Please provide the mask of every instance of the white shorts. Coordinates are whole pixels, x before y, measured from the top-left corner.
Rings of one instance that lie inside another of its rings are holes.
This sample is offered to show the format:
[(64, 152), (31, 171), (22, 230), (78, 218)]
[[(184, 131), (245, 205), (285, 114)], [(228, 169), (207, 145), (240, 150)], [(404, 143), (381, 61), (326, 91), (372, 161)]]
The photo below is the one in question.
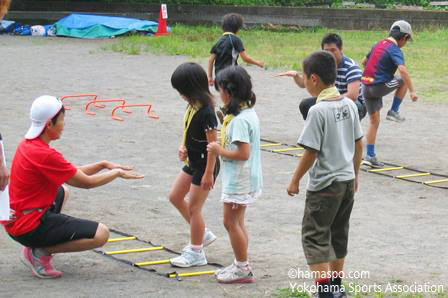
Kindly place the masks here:
[(258, 191), (250, 193), (242, 194), (229, 194), (223, 193), (221, 199), (222, 202), (225, 203), (239, 204), (244, 205), (248, 205), (254, 202), (262, 193), (261, 189), (258, 190)]

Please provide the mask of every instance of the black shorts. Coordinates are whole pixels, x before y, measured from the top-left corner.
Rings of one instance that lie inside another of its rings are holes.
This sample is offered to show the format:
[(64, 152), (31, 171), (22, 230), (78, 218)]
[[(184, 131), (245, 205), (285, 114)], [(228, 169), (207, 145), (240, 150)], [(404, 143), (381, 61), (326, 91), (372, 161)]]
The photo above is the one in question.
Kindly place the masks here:
[(370, 115), (381, 110), (383, 106), (383, 97), (401, 87), (404, 83), (403, 79), (399, 77), (394, 77), (392, 80), (386, 83), (382, 83), (374, 85), (363, 85), (362, 90), (366, 105), (367, 111)]
[[(201, 181), (205, 171), (205, 166), (195, 168), (189, 165), (185, 165), (182, 170), (187, 174), (191, 176), (192, 176), (192, 184), (199, 186), (201, 185)], [(216, 160), (213, 176), (214, 176), (214, 181), (216, 181), (216, 179), (219, 173), (220, 167), (220, 162), (218, 157)]]
[(94, 238), (98, 227), (98, 223), (93, 221), (75, 218), (64, 214), (60, 214), (64, 200), (65, 192), (62, 186), (59, 189), (53, 204), (47, 212), (40, 218), (41, 224), (36, 229), (26, 234), (15, 237), (11, 236), (14, 240), (27, 247), (34, 248), (48, 247), (74, 240), (85, 239), (90, 239)]

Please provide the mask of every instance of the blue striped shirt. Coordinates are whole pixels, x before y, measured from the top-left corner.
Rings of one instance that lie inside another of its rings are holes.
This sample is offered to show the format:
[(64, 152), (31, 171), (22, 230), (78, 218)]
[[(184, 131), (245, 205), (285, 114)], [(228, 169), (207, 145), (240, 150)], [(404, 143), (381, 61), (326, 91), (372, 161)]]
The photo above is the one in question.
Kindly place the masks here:
[(362, 72), (360, 68), (354, 60), (345, 56), (344, 55), (342, 60), (338, 66), (337, 71), (337, 76), (335, 84), (340, 93), (343, 94), (347, 92), (347, 85), (354, 81), (360, 81), (362, 76)]

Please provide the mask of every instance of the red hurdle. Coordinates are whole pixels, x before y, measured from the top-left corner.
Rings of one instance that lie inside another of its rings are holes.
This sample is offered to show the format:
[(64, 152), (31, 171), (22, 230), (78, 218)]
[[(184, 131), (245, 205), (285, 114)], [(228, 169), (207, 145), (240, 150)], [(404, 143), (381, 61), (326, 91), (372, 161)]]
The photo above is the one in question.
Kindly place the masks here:
[(157, 119), (161, 118), (159, 116), (154, 114), (151, 110), (152, 106), (151, 104), (132, 104), (126, 105), (116, 106), (112, 111), (112, 117), (114, 120), (123, 121), (124, 121), (124, 119), (115, 115), (115, 114), (118, 109), (122, 109), (124, 111), (125, 108), (132, 107), (148, 107), (146, 113), (148, 116), (149, 117), (153, 119)]
[[(63, 102), (65, 99), (72, 98), (80, 98), (93, 97), (93, 102), (96, 102), (98, 96), (95, 94), (82, 94), (78, 95), (69, 95), (61, 97), (60, 96), (60, 100)], [(94, 105), (98, 108), (103, 108), (106, 106), (102, 105)], [(65, 106), (63, 107), (67, 110), (71, 110), (71, 107), (67, 106)]]
[[(89, 110), (90, 105), (94, 104), (95, 108), (99, 106), (95, 104), (100, 102), (103, 103), (116, 102), (120, 102), (122, 106), (126, 104), (126, 102), (124, 98), (120, 99), (104, 100), (95, 100), (95, 99), (87, 103), (85, 107), (85, 113), (89, 115), (96, 115), (96, 112), (90, 111)], [(129, 113), (133, 113), (130, 111), (126, 111), (128, 110), (123, 109), (123, 112)]]

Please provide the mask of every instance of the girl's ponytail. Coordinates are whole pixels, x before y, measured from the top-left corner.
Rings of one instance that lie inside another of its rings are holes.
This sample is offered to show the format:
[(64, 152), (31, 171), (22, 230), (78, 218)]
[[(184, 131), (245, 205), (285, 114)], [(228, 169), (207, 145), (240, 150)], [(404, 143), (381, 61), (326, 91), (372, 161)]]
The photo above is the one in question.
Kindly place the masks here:
[(229, 66), (218, 73), (215, 80), (215, 87), (219, 92), (219, 87), (228, 93), (230, 97), (230, 101), (226, 108), (226, 114), (238, 115), (244, 106), (249, 107), (253, 107), (256, 101), (256, 97), (252, 90), (252, 86), (251, 79), (249, 75), (245, 69), (239, 66)]

